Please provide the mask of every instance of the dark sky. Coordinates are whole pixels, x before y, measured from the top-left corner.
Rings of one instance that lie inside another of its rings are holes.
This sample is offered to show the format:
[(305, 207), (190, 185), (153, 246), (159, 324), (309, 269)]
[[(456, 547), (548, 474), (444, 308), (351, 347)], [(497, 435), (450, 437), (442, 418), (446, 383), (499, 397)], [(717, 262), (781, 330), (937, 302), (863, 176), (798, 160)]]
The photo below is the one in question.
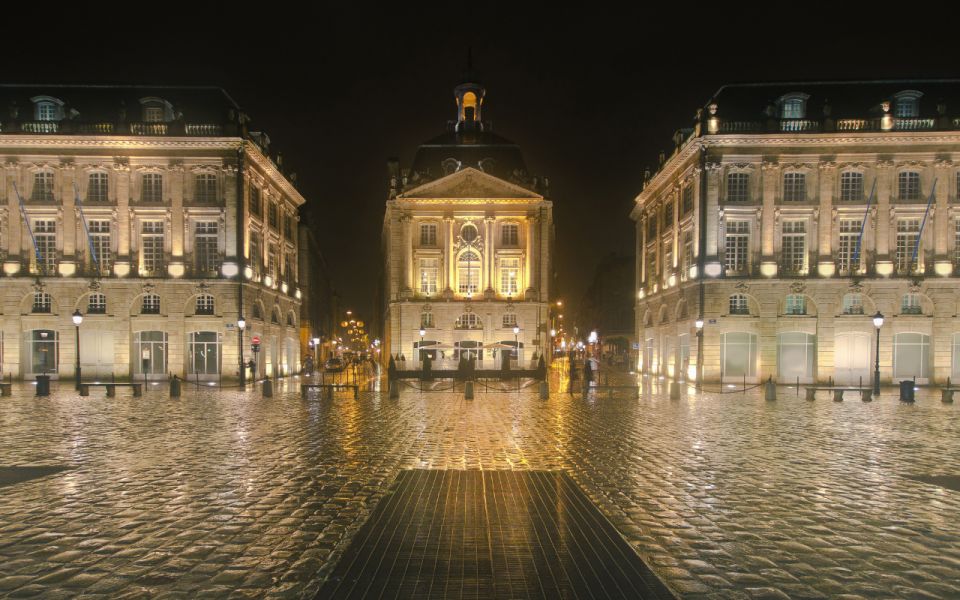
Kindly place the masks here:
[[(690, 11), (672, 14), (647, 8), (584, 14), (585, 6), (528, 8), (496, 3), (440, 4), (428, 9), (414, 3), (391, 14), (371, 4), (355, 9), (276, 3), (244, 8), (232, 3), (201, 9), (196, 5), (159, 4), (150, 16), (100, 10), (31, 21), (29, 16), (5, 13), (5, 58), (1, 76), (5, 82), (208, 84), (222, 85), (254, 119), (253, 128), (265, 130), (299, 179), (336, 285), (348, 305), (370, 316), (376, 284), (388, 156), (398, 156), (407, 167), (418, 144), (439, 133), (454, 115), (452, 90), (465, 67), (467, 48), (472, 46), (476, 66), (487, 89), (484, 113), (497, 132), (521, 144), (530, 172), (551, 177), (557, 236), (558, 296), (574, 303), (583, 293), (600, 258), (610, 252), (632, 253), (633, 231), (628, 214), (646, 166), (655, 164), (659, 150), (670, 148), (672, 132), (691, 123), (694, 112), (724, 82), (957, 76), (956, 52), (939, 33), (915, 20), (909, 32), (890, 23), (873, 27), (864, 18), (882, 9), (874, 3), (847, 16), (803, 5), (784, 15), (754, 11), (739, 3), (713, 6), (707, 14)], [(830, 30), (830, 23), (848, 24), (842, 30)]]

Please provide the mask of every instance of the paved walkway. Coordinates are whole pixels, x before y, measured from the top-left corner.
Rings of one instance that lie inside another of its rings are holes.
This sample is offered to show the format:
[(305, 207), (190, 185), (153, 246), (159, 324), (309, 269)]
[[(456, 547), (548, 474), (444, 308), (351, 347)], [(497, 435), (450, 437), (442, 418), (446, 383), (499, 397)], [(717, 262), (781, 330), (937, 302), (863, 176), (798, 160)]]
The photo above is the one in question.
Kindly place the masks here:
[(308, 597), (314, 595), (350, 540), (402, 469), (565, 470), (672, 589), (689, 598), (960, 598), (960, 493), (943, 487), (960, 475), (960, 405), (944, 405), (921, 391), (916, 405), (904, 405), (888, 394), (873, 402), (816, 400), (812, 404), (783, 390), (777, 403), (764, 402), (760, 393), (697, 396), (671, 401), (655, 387), (638, 400), (625, 393), (584, 399), (562, 393), (540, 402), (534, 391), (483, 393), (468, 402), (459, 394), (404, 391), (397, 402), (369, 392), (355, 402), (346, 394), (333, 401), (301, 401), (295, 382), (270, 400), (253, 393), (202, 391), (172, 401), (156, 390), (138, 398), (77, 397), (71, 389), (38, 400), (29, 386), (0, 401), (0, 467), (63, 467), (67, 469), (0, 486), (0, 595), (58, 597)]

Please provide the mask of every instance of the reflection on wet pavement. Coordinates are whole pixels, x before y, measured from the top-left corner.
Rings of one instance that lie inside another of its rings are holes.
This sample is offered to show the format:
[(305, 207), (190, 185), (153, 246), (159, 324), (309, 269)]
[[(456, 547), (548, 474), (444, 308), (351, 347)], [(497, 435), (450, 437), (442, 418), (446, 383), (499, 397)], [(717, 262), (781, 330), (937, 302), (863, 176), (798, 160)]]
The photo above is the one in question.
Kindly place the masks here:
[(655, 385), (638, 400), (625, 391), (610, 398), (557, 393), (541, 402), (534, 388), (513, 392), (478, 392), (476, 401), (464, 401), (462, 393), (403, 391), (398, 401), (375, 392), (302, 402), (295, 379), (267, 400), (252, 392), (192, 390), (173, 401), (154, 388), (140, 397), (80, 398), (69, 388), (39, 399), (27, 385), (0, 404), (0, 466), (67, 466), (63, 472), (2, 487), (0, 504), (0, 595), (139, 597), (165, 596), (312, 597), (401, 469), (541, 470), (566, 472), (675, 591), (688, 598), (819, 597), (960, 598), (960, 494), (910, 477), (960, 475), (960, 411), (921, 390), (916, 405), (900, 404), (888, 393), (871, 403), (808, 401), (783, 392), (777, 402), (765, 402), (759, 390), (743, 394), (691, 396), (672, 401)]

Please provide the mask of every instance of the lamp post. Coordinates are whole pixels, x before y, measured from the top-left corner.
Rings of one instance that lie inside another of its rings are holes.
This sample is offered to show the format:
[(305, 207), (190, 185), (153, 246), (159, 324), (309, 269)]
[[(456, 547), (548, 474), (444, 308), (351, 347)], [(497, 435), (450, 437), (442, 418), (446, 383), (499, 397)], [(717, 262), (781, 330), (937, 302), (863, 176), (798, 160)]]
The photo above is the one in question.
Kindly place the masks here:
[(703, 366), (703, 335), (704, 321), (702, 316), (695, 321), (695, 325), (697, 338), (697, 345), (698, 349), (697, 356), (696, 379), (696, 390), (701, 391), (703, 380), (702, 376)]
[(313, 343), (315, 363), (315, 368), (319, 370), (320, 366), (319, 357), (319, 349), (321, 341), (319, 337), (314, 337), (312, 340)]
[(242, 314), (238, 316), (237, 324), (238, 328), (239, 344), (240, 377), (239, 385), (241, 389), (245, 389), (246, 375), (246, 365), (244, 361), (244, 351), (243, 344), (244, 346), (243, 336), (246, 324), (246, 321)]
[(75, 326), (76, 334), (76, 353), (75, 376), (75, 389), (79, 391), (80, 389), (81, 374), (80, 357), (80, 343), (79, 328), (83, 320), (83, 316), (77, 308), (72, 315), (72, 320)]
[(421, 342), (418, 349), (418, 359), (422, 366), (423, 358), (423, 345), (425, 334), (425, 330), (422, 326), (419, 330), (419, 335), (421, 339)]
[(513, 326), (513, 332), (515, 336), (515, 340), (514, 355), (517, 363), (517, 367), (519, 367), (519, 345), (518, 336), (520, 329), (518, 325)]
[(884, 316), (878, 311), (873, 317), (873, 323), (876, 329), (876, 347), (875, 366), (873, 392), (875, 395), (879, 395), (880, 391), (880, 371), (879, 360), (880, 338), (880, 330), (884, 321)]

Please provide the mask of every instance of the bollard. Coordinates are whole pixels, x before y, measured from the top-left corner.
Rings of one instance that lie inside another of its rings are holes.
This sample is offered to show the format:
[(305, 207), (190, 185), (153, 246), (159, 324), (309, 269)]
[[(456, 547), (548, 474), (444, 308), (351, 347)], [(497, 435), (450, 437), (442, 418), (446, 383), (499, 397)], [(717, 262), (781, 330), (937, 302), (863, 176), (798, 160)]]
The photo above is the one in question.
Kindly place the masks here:
[(171, 398), (177, 398), (181, 397), (181, 383), (178, 377), (174, 376), (170, 381), (170, 388), (169, 392)]
[(389, 399), (399, 399), (399, 387), (397, 381), (393, 380), (389, 380)]
[(914, 402), (914, 382), (911, 380), (902, 380), (899, 385), (899, 400), (902, 402), (906, 402), (910, 403)]
[(263, 380), (262, 387), (262, 397), (273, 397), (273, 383), (271, 379), (268, 378)]
[(549, 396), (549, 387), (547, 381), (541, 381), (539, 387), (539, 396), (541, 400), (547, 400)]
[(50, 377), (46, 375), (38, 375), (36, 378), (36, 396), (49, 396), (50, 392)]
[(474, 400), (474, 382), (470, 381), (466, 381), (464, 388), (465, 400)]
[(680, 398), (680, 388), (679, 383), (671, 381), (669, 388), (670, 399), (675, 400)]
[(765, 400), (770, 401), (774, 401), (777, 399), (777, 395), (776, 384), (769, 378), (765, 385)]
[(943, 403), (953, 403), (953, 389), (941, 389), (941, 399)]

